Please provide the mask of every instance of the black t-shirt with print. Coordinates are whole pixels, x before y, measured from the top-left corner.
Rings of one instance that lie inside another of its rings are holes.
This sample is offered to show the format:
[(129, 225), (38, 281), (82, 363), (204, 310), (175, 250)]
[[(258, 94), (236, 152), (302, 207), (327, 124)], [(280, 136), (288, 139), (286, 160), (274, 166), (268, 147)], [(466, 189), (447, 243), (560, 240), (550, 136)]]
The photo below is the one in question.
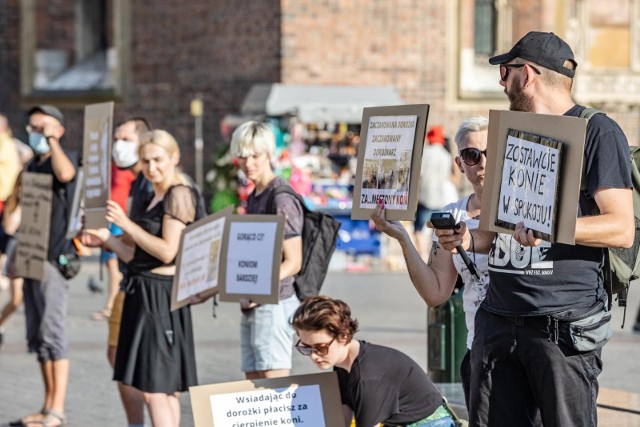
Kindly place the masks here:
[[(499, 234), (494, 241), (489, 258), (490, 285), (482, 307), (493, 313), (508, 315), (544, 315), (569, 310), (578, 313), (593, 306), (597, 301), (606, 299), (606, 295), (603, 284), (604, 249), (580, 245), (554, 244), (544, 241), (541, 245), (533, 248), (520, 246), (509, 234)], [(585, 182), (579, 198), (578, 217), (598, 214), (598, 208), (593, 198), (596, 191), (603, 188), (631, 188), (630, 162), (628, 142), (621, 128), (611, 119), (603, 114), (597, 114), (590, 119), (587, 126), (584, 156)], [(579, 116), (585, 107), (576, 105), (566, 112), (566, 116)]]
[(438, 407), (443, 404), (443, 397), (424, 371), (410, 357), (395, 349), (360, 341), (360, 351), (349, 372), (339, 367), (333, 367), (338, 376), (342, 402), (353, 410), (357, 427), (371, 427), (383, 422), (395, 425), (404, 425), (419, 421), (433, 414)]

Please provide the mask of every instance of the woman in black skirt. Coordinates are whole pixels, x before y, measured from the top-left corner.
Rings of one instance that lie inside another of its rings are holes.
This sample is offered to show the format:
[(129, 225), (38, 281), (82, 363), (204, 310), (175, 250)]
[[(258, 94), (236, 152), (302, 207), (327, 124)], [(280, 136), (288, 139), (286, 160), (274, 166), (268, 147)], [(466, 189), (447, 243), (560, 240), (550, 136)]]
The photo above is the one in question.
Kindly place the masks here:
[(181, 231), (197, 219), (198, 194), (191, 184), (191, 180), (179, 171), (179, 148), (174, 138), (166, 131), (156, 130), (143, 135), (139, 150), (139, 156), (144, 175), (153, 187), (153, 195), (141, 204), (147, 208), (133, 213), (130, 219), (117, 203), (108, 201), (106, 219), (124, 230), (123, 238), (115, 238), (106, 229), (86, 230), (127, 263), (127, 275), (123, 282), (126, 292), (114, 371), (114, 379), (141, 390), (154, 426), (179, 426), (180, 418), (179, 393), (197, 384), (191, 317), (189, 306), (170, 312), (171, 290)]

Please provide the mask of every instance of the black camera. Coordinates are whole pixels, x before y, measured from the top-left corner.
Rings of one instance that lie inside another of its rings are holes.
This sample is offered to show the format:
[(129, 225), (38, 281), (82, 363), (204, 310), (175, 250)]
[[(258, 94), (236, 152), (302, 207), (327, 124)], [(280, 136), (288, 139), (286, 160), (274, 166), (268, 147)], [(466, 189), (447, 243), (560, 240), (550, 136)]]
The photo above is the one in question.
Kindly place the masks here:
[(452, 214), (448, 212), (435, 212), (431, 214), (430, 220), (434, 228), (441, 229), (455, 229), (459, 228), (459, 224), (455, 220)]
[[(457, 229), (461, 227), (456, 221), (452, 214), (448, 212), (434, 212), (431, 216), (430, 221), (434, 228), (439, 229)], [(478, 280), (480, 280), (480, 277), (474, 265), (469, 258), (467, 254), (461, 246), (457, 246), (456, 248), (459, 254), (462, 258), (465, 264), (468, 268), (471, 274)]]

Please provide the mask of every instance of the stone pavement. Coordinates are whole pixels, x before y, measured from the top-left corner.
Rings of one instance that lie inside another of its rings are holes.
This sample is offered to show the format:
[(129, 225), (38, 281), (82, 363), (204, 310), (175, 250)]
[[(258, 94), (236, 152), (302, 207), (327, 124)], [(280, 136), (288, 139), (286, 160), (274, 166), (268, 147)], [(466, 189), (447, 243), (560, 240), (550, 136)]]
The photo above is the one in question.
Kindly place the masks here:
[[(98, 277), (97, 262), (91, 261), (84, 264), (81, 273), (70, 283), (70, 303), (68, 321), (71, 343), (71, 371), (66, 412), (72, 426), (86, 426), (113, 427), (126, 425), (124, 413), (111, 378), (111, 371), (105, 357), (107, 327), (106, 322), (90, 320), (91, 313), (103, 306), (106, 294), (91, 294), (86, 286), (89, 276)], [(354, 273), (330, 272), (323, 290), (326, 294), (343, 299), (351, 305), (354, 316), (361, 322), (358, 338), (397, 348), (414, 358), (422, 367), (426, 368), (426, 308), (410, 283), (406, 272), (389, 272), (374, 268), (371, 272)], [(212, 318), (212, 304), (207, 303), (192, 308), (199, 380), (201, 384), (242, 380), (243, 376), (240, 371), (239, 328), (240, 314), (237, 304), (221, 303), (216, 309), (217, 318)], [(42, 402), (43, 389), (35, 357), (26, 353), (24, 335), (24, 313), (21, 309), (10, 322), (5, 339), (5, 346), (0, 352), (0, 425), (37, 410)], [(621, 331), (621, 308), (614, 311), (614, 336), (603, 352), (604, 371), (600, 377), (601, 387), (640, 393), (640, 336), (630, 333), (640, 299), (640, 284), (635, 284), (631, 290), (626, 326)], [(318, 372), (310, 361), (295, 352), (293, 374)], [(193, 426), (188, 393), (181, 397), (183, 426)], [(627, 424), (605, 420), (603, 410), (600, 426), (640, 426), (640, 416), (631, 417)], [(8, 296), (6, 291), (0, 293), (0, 304), (4, 304)], [(640, 402), (634, 409), (640, 410)]]

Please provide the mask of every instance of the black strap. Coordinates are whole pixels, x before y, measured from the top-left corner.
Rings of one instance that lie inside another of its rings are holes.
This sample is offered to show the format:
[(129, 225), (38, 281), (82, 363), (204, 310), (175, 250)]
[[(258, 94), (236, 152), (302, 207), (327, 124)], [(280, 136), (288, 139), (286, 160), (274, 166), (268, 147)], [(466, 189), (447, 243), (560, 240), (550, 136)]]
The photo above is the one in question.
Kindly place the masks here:
[(275, 188), (273, 192), (269, 196), (266, 207), (267, 213), (273, 214), (277, 214), (277, 209), (274, 203), (275, 197), (279, 194), (285, 193), (290, 195), (298, 200), (302, 207), (303, 211), (305, 215), (310, 212), (301, 196), (291, 187), (287, 184), (281, 185)]

